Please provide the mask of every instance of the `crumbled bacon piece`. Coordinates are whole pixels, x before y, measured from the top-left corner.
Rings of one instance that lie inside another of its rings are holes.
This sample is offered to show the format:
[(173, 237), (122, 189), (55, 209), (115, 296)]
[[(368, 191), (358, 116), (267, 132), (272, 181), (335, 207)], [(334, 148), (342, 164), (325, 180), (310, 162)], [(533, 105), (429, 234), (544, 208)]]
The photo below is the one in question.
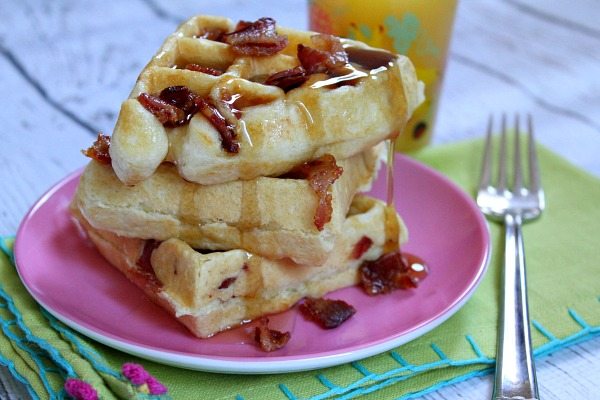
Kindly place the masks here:
[(298, 45), (297, 54), (299, 61), (308, 74), (321, 73), (331, 73), (348, 64), (348, 56), (339, 38), (331, 35), (319, 34), (311, 37), (311, 40), (315, 46), (314, 48), (300, 44)]
[(199, 99), (198, 104), (199, 110), (211, 123), (219, 133), (221, 138), (221, 144), (224, 150), (229, 153), (239, 153), (239, 142), (236, 140), (237, 136), (234, 125), (227, 121), (227, 120), (219, 111), (216, 106), (207, 99)]
[(278, 35), (275, 28), (276, 22), (271, 18), (261, 18), (254, 22), (240, 21), (234, 32), (223, 35), (222, 41), (231, 45), (234, 52), (242, 55), (253, 56), (265, 56), (272, 55), (280, 51), (287, 46), (288, 41), (286, 36)]
[(315, 212), (314, 223), (319, 231), (323, 230), (325, 224), (331, 220), (332, 211), (332, 196), (329, 190), (330, 186), (340, 177), (343, 172), (343, 168), (338, 166), (334, 157), (330, 154), (326, 154), (316, 159), (306, 162), (294, 168), (289, 172), (283, 176), (284, 178), (299, 179), (307, 179), (310, 186), (318, 197), (318, 204)]
[(351, 258), (356, 260), (360, 259), (363, 255), (363, 254), (369, 250), (373, 243), (372, 239), (366, 236), (363, 236), (355, 245), (352, 252), (351, 257)]
[(155, 96), (145, 93), (141, 93), (137, 98), (144, 108), (145, 108), (155, 116), (164, 126), (171, 127), (182, 125), (186, 120), (184, 112), (180, 109)]
[(341, 300), (335, 300), (319, 298), (306, 298), (300, 306), (300, 310), (304, 316), (312, 320), (325, 329), (331, 329), (336, 328), (357, 312), (354, 307)]
[(302, 65), (294, 68), (281, 71), (271, 75), (265, 80), (264, 84), (269, 85), (278, 86), (286, 92), (297, 87), (301, 85), (308, 79), (308, 75)]
[[(170, 86), (161, 91), (158, 97), (144, 93), (138, 95), (138, 101), (149, 111), (158, 118), (161, 123), (167, 127), (174, 127), (183, 125), (189, 122), (192, 117), (195, 113), (200, 112), (207, 118), (219, 133), (221, 138), (221, 143), (224, 150), (230, 153), (239, 153), (239, 144), (236, 139), (237, 135), (235, 129), (235, 124), (228, 120), (209, 99), (202, 99), (188, 88), (184, 86)], [(222, 101), (223, 105), (231, 108), (231, 104), (226, 101)], [(237, 116), (235, 110), (231, 110), (233, 115)]]
[(263, 351), (270, 352), (277, 350), (285, 346), (291, 337), (290, 332), (282, 332), (268, 328), (269, 318), (261, 318), (255, 329), (254, 339), (259, 346)]
[(185, 115), (185, 119), (184, 123), (189, 121), (194, 114), (198, 111), (197, 101), (199, 97), (188, 88), (185, 86), (171, 86), (162, 90), (159, 95), (159, 98), (169, 104), (176, 107), (181, 110), (182, 110)]
[(191, 63), (192, 64), (186, 64), (184, 68), (184, 69), (203, 73), (214, 76), (219, 76), (223, 74), (223, 72), (219, 70), (213, 68)]
[(384, 294), (396, 289), (403, 289), (416, 288), (421, 280), (427, 276), (427, 269), (423, 262), (415, 257), (408, 258), (401, 254), (399, 250), (394, 252), (387, 253), (373, 261), (366, 261), (360, 266), (359, 270), (361, 285), (367, 294), (371, 295)]
[(218, 28), (205, 28), (193, 37), (198, 38), (200, 38), (215, 41), (222, 41), (222, 38), (226, 31), (222, 29)]
[(245, 29), (249, 27), (254, 23), (250, 21), (239, 20), (234, 30), (235, 31), (239, 31)]
[(145, 93), (140, 94), (137, 99), (150, 112), (166, 127), (176, 127), (188, 123), (193, 116), (198, 110), (197, 102), (200, 97), (184, 86), (171, 86), (162, 90), (158, 96), (155, 96)]
[(237, 277), (233, 276), (235, 277), (230, 277), (223, 280), (218, 288), (219, 289), (225, 289), (227, 288), (236, 281)]
[(104, 135), (98, 133), (97, 139), (92, 145), (92, 146), (85, 150), (82, 150), (82, 153), (86, 156), (91, 158), (103, 164), (111, 164), (111, 158), (109, 153), (110, 143), (110, 136)]

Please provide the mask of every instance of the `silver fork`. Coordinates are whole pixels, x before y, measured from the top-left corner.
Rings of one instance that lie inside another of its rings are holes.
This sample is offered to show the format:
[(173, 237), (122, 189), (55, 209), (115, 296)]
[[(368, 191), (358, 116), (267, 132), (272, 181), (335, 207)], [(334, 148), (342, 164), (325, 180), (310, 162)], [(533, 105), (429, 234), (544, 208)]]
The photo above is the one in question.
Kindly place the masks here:
[(490, 117), (481, 172), (481, 178), (477, 195), (477, 205), (491, 219), (505, 223), (505, 245), (502, 306), (499, 321), (496, 370), (493, 399), (497, 400), (528, 399), (539, 399), (531, 345), (526, 283), (525, 258), (522, 231), (522, 224), (540, 216), (545, 206), (544, 192), (541, 186), (531, 116), (527, 116), (528, 146), (528, 166), (529, 174), (528, 185), (524, 183), (521, 160), (519, 116), (515, 118), (515, 129), (513, 172), (513, 181), (509, 188), (507, 176), (507, 132), (506, 115), (502, 115), (499, 157), (498, 177), (496, 185), (491, 184), (491, 158), (493, 118)]

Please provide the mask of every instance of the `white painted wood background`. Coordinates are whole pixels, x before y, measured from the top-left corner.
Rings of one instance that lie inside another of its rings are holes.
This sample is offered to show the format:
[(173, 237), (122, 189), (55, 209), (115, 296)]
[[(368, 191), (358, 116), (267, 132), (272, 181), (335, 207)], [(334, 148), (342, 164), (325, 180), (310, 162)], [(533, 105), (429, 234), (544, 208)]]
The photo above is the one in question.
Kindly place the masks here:
[[(110, 133), (121, 101), (127, 96), (138, 73), (166, 36), (185, 18), (200, 13), (229, 16), (233, 19), (251, 19), (272, 15), (281, 25), (306, 28), (305, 0), (277, 1), (195, 1), (189, 0), (81, 1), (5, 0), (0, 3), (0, 173), (0, 234), (14, 234), (25, 212), (43, 192), (61, 178), (87, 161), (78, 151), (88, 146), (98, 130)], [(489, 113), (518, 112), (534, 114), (539, 141), (600, 178), (600, 3), (594, 0), (503, 0), (462, 0), (459, 6), (433, 145), (482, 136)], [(538, 361), (538, 377), (542, 399), (600, 399), (600, 338), (558, 352)], [(473, 379), (428, 395), (423, 399), (482, 399), (491, 396), (491, 377)], [(27, 398), (24, 392), (0, 369), (0, 398)]]

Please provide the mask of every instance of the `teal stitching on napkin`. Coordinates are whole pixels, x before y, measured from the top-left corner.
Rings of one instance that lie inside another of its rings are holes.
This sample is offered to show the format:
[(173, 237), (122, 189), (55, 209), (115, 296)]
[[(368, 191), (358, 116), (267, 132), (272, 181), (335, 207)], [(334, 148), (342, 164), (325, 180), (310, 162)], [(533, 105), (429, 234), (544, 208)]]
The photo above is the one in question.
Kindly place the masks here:
[(11, 374), (14, 378), (25, 386), (27, 390), (29, 395), (34, 399), (38, 399), (39, 398), (33, 389), (30, 383), (20, 374), (16, 371), (14, 363), (10, 360), (6, 358), (0, 353), (0, 364), (7, 368)]
[[(3, 289), (0, 284), (0, 308), (6, 309), (12, 317), (12, 319), (0, 318), (0, 324), (4, 334), (13, 344), (28, 354), (38, 369), (38, 374), (50, 399), (61, 399), (70, 397), (63, 386), (57, 391), (50, 382), (48, 374), (59, 374), (63, 380), (70, 378), (77, 378), (77, 374), (71, 364), (62, 356), (58, 350), (47, 341), (34, 335), (24, 322), (19, 310), (15, 306), (13, 300)], [(102, 361), (102, 357), (97, 351), (84, 345), (78, 338), (76, 333), (60, 322), (41, 307), (39, 307), (41, 313), (48, 321), (51, 327), (58, 332), (75, 347), (81, 356), (92, 364), (94, 369), (101, 373), (111, 376), (122, 383), (124, 387), (130, 387), (129, 391), (120, 387), (120, 391), (127, 394), (121, 398), (127, 398), (143, 400), (167, 400), (171, 397), (167, 395), (154, 395), (137, 391), (134, 385), (125, 378), (122, 373), (111, 368)], [(34, 400), (40, 398), (32, 386), (15, 368), (14, 363), (0, 354), (0, 362), (7, 367), (12, 375), (26, 386), (28, 392)], [(6, 243), (7, 239), (13, 238), (0, 238), (0, 248), (10, 260), (14, 260), (14, 254)], [(10, 329), (14, 325), (19, 329), (17, 334)]]
[[(433, 351), (441, 357), (439, 361), (418, 366), (410, 365), (395, 350), (389, 353), (402, 367), (388, 371), (382, 374), (371, 374), (358, 363), (354, 363), (360, 371), (366, 375), (364, 379), (357, 380), (352, 384), (342, 388), (335, 385), (328, 381), (326, 377), (322, 375), (317, 376), (320, 382), (331, 390), (320, 395), (307, 398), (311, 400), (317, 400), (328, 399), (335, 395), (346, 394), (338, 399), (349, 399), (376, 391), (400, 381), (408, 379), (417, 374), (446, 365), (458, 366), (483, 364), (491, 366), (495, 364), (495, 359), (487, 357), (482, 353), (474, 339), (467, 335), (466, 339), (471, 345), (477, 357), (472, 359), (456, 360), (448, 359), (440, 348), (436, 344), (431, 344)], [(573, 310), (569, 310), (569, 315), (583, 327), (580, 331), (562, 340), (556, 338), (538, 323), (534, 324), (537, 329), (548, 335), (550, 342), (533, 351), (536, 357), (544, 356), (574, 344), (600, 335), (600, 326), (593, 327), (589, 325)], [(418, 397), (437, 390), (445, 386), (463, 381), (472, 377), (486, 375), (493, 372), (493, 368), (485, 367), (479, 370), (471, 372), (434, 385), (427, 389), (407, 394), (396, 399), (403, 400)], [(281, 390), (289, 400), (299, 400), (285, 385), (281, 385)], [(367, 381), (379, 382), (367, 388), (360, 387)], [(411, 374), (400, 376), (392, 376), (405, 371), (411, 371)]]
[[(392, 369), (384, 373), (376, 374), (370, 372), (357, 361), (350, 364), (364, 375), (364, 377), (343, 388), (332, 383), (322, 374), (316, 376), (320, 383), (330, 390), (319, 395), (307, 398), (307, 400), (321, 400), (343, 395), (340, 399), (350, 399), (360, 395), (367, 394), (398, 382), (406, 380), (416, 375), (427, 371), (445, 366), (483, 365), (481, 369), (439, 383), (427, 389), (407, 394), (398, 398), (397, 400), (408, 399), (421, 396), (436, 390), (444, 386), (460, 382), (475, 376), (480, 376), (492, 373), (495, 359), (485, 356), (472, 336), (466, 334), (465, 339), (469, 342), (477, 358), (454, 360), (448, 358), (439, 346), (434, 343), (430, 344), (431, 348), (441, 360), (421, 365), (411, 365), (395, 351), (389, 352), (390, 356), (402, 366), (400, 368)], [(533, 321), (533, 326), (541, 333), (548, 338), (549, 342), (541, 346), (534, 351), (536, 357), (544, 356), (574, 344), (600, 335), (600, 326), (591, 326), (572, 309), (568, 309), (568, 315), (581, 326), (581, 330), (574, 334), (563, 339), (558, 339), (537, 321)], [(279, 388), (289, 400), (296, 400), (301, 399), (282, 383)], [(364, 387), (362, 386), (372, 381), (375, 385)], [(408, 371), (411, 373), (402, 374)]]
[[(10, 339), (17, 347), (28, 353), (31, 358), (35, 363), (39, 370), (41, 379), (47, 391), (53, 397), (58, 396), (58, 392), (54, 391), (48, 379), (48, 373), (57, 373), (64, 377), (75, 374), (70, 364), (62, 357), (58, 351), (47, 342), (33, 335), (26, 325), (23, 323), (21, 315), (14, 305), (12, 300), (0, 287), (0, 298), (4, 303), (1, 304), (15, 317), (11, 320), (3, 319), (0, 321), (4, 335)], [(18, 327), (18, 333), (13, 332), (11, 326)]]

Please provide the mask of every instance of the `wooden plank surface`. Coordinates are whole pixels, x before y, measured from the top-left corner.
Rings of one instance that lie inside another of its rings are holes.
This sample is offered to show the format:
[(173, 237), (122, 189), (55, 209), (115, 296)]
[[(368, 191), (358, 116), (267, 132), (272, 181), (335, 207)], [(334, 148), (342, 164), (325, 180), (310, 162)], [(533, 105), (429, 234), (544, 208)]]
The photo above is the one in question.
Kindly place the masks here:
[[(233, 19), (251, 19), (272, 15), (281, 25), (306, 28), (305, 1), (233, 1), (208, 2), (153, 0), (95, 2), (67, 0), (56, 1), (26, 0), (0, 2), (3, 23), (0, 27), (0, 85), (2, 92), (0, 140), (0, 179), (5, 186), (0, 195), (0, 234), (14, 234), (25, 212), (44, 191), (67, 174), (87, 162), (78, 150), (89, 146), (97, 131), (111, 132), (121, 101), (126, 98), (138, 73), (163, 40), (179, 22), (191, 15), (202, 13), (228, 16)], [(433, 145), (482, 136), (489, 113), (530, 113), (534, 116), (539, 140), (577, 165), (600, 177), (600, 27), (600, 5), (594, 0), (527, 1), (523, 0), (491, 1), (463, 0), (459, 7)], [(600, 338), (545, 357), (539, 363), (539, 380), (542, 397), (546, 399), (600, 399), (596, 386), (600, 379)], [(491, 378), (476, 378), (428, 395), (426, 399), (485, 399), (491, 394)], [(1, 375), (0, 398), (11, 392), (15, 398), (27, 398), (4, 371)]]

